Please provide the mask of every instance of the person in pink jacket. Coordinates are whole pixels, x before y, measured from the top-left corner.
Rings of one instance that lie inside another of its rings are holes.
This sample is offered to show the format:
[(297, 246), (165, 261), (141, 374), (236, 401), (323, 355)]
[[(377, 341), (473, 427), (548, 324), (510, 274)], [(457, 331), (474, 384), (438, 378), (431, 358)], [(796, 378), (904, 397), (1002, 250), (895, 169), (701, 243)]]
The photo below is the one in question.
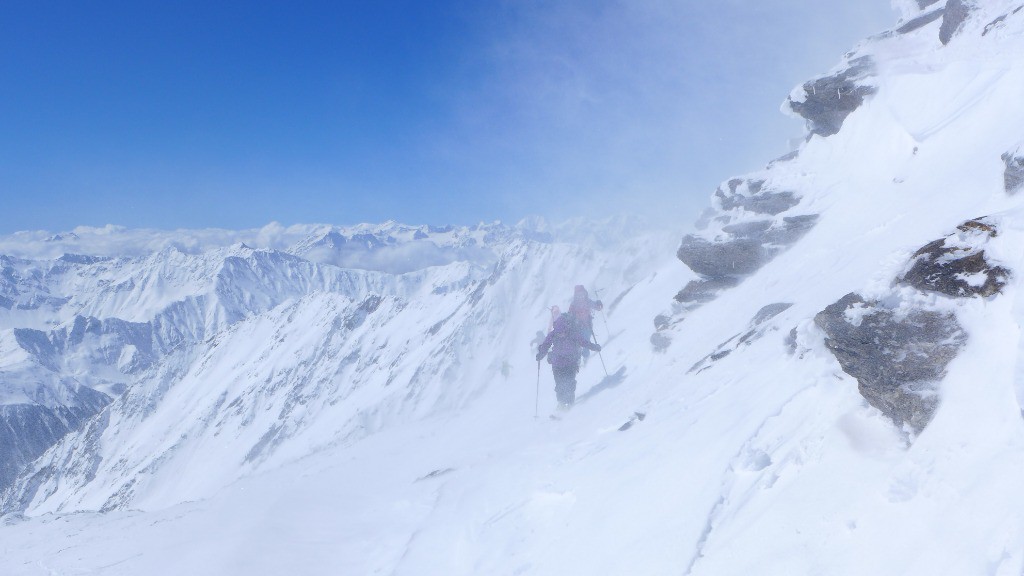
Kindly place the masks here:
[(598, 352), (602, 349), (598, 344), (591, 342), (581, 331), (567, 313), (559, 316), (555, 319), (552, 329), (539, 347), (536, 358), (539, 363), (546, 355), (552, 367), (552, 371), (555, 381), (555, 389), (560, 409), (565, 411), (575, 403), (576, 377), (579, 370), (581, 349), (589, 349)]

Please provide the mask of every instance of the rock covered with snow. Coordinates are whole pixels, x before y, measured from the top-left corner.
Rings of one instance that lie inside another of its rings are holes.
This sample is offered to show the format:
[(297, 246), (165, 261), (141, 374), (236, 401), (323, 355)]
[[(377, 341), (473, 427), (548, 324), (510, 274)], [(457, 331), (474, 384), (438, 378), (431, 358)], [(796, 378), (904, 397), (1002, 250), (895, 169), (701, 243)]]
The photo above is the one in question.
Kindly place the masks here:
[(876, 92), (877, 88), (869, 82), (875, 71), (875, 63), (871, 57), (865, 55), (848, 60), (839, 70), (831, 74), (805, 83), (797, 93), (791, 95), (787, 103), (789, 109), (806, 120), (809, 134), (826, 137), (838, 133), (847, 117), (861, 106), (865, 100)]
[(924, 309), (913, 309), (901, 313), (877, 301), (868, 302), (856, 294), (848, 294), (815, 316), (815, 322), (826, 334), (825, 344), (838, 360), (845, 372), (857, 379), (861, 395), (900, 426), (908, 425), (915, 433), (923, 430), (933, 416), (939, 401), (938, 385), (945, 373), (945, 368), (966, 341), (966, 335), (953, 314)]
[(916, 251), (911, 268), (900, 278), (901, 282), (923, 291), (932, 291), (953, 297), (981, 296), (988, 297), (999, 293), (1005, 285), (1010, 273), (1005, 267), (991, 264), (986, 257), (983, 245), (998, 234), (996, 228), (982, 219), (975, 219), (958, 226), (958, 233), (932, 242)]
[(676, 256), (693, 271), (710, 281), (742, 278), (756, 271), (785, 248), (798, 240), (815, 225), (816, 214), (799, 214), (800, 195), (792, 190), (780, 190), (766, 179), (733, 179), (718, 189), (713, 198), (713, 208), (701, 221), (702, 231), (684, 236)]
[(778, 161), (764, 171), (744, 178), (734, 178), (721, 185), (712, 198), (712, 208), (706, 211), (698, 223), (698, 231), (684, 236), (676, 252), (676, 257), (698, 276), (686, 284), (675, 296), (673, 312), (659, 315), (655, 320), (656, 331), (651, 337), (651, 343), (657, 351), (665, 349), (672, 341), (665, 331), (680, 323), (689, 312), (713, 300), (723, 292), (736, 286), (799, 240), (815, 226), (818, 216), (801, 209), (800, 182), (782, 184), (788, 180), (773, 178), (777, 172), (785, 172), (785, 163)]
[(867, 301), (857, 293), (848, 294), (816, 315), (815, 322), (826, 334), (825, 344), (838, 360), (845, 372), (857, 379), (861, 395), (900, 426), (906, 426), (919, 434), (930, 422), (941, 399), (939, 384), (946, 373), (946, 368), (966, 342), (968, 335), (958, 321), (954, 310), (929, 301), (926, 293), (936, 293), (948, 298), (991, 297), (1001, 293), (1010, 275), (1009, 269), (989, 263), (983, 247), (998, 234), (996, 226), (983, 219), (974, 219), (959, 225), (956, 234), (931, 242), (915, 252), (907, 269), (896, 281), (896, 287), (886, 297)]
[(1019, 147), (1013, 152), (1004, 153), (1001, 157), (1005, 165), (1004, 176), (1004, 187), (1007, 194), (1013, 195), (1021, 191), (1024, 186), (1024, 147)]

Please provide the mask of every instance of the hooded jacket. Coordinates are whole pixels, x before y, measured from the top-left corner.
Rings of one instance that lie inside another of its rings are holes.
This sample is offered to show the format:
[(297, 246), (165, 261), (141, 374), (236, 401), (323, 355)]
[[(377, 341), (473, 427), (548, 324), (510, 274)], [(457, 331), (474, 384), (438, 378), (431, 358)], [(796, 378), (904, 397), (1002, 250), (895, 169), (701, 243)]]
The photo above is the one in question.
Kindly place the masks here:
[(557, 367), (577, 366), (580, 358), (580, 348), (585, 347), (591, 350), (600, 351), (600, 346), (589, 341), (576, 327), (567, 314), (563, 314), (554, 320), (552, 329), (540, 346), (538, 352), (538, 361), (547, 354), (549, 363)]

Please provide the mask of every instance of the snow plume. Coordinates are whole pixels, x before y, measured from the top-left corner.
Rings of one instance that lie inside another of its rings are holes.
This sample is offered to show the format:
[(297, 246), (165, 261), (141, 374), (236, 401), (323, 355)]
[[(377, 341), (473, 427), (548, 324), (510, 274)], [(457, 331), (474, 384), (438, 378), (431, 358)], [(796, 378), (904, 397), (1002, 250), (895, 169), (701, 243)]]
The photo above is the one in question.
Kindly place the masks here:
[[(465, 136), (450, 146), (456, 151), (470, 141), (488, 174), (478, 185), (503, 190), (508, 203), (520, 211), (540, 211), (556, 220), (581, 215), (598, 218), (623, 212), (638, 213), (663, 225), (685, 226), (703, 205), (703, 191), (713, 189), (723, 172), (747, 170), (788, 151), (788, 139), (799, 137), (799, 126), (773, 113), (791, 84), (828, 67), (834, 55), (850, 48), (860, 35), (883, 30), (891, 18), (884, 3), (823, 3), (810, 0), (722, 1), (712, 3), (655, 1), (651, 2), (569, 0), (554, 5), (533, 1), (509, 3), (485, 28), (492, 45), (474, 56), (476, 66), (487, 70), (478, 89), (463, 93), (457, 127)], [(704, 98), (680, 98), (699, 92)]]
[[(519, 226), (421, 227), (396, 225), (314, 229), (283, 252), (235, 245), (196, 255), (170, 249), (139, 258), (35, 260), (0, 257), (2, 380), (24, 383), (11, 402), (32, 398), (36, 374), (54, 374), (65, 387), (46, 397), (70, 404), (70, 392), (104, 377), (127, 385), (109, 404), (20, 470), (1, 498), (4, 573), (205, 574), (680, 574), (1014, 576), (1024, 573), (1024, 371), (1022, 367), (1024, 204), (1014, 181), (1023, 123), (1024, 10), (1018, 0), (978, 2), (943, 45), (945, 16), (897, 26), (862, 43), (832, 70), (798, 85), (786, 106), (809, 122), (798, 149), (758, 171), (724, 180), (696, 231), (677, 230), (671, 248), (657, 234), (621, 235), (613, 224), (569, 234), (535, 219)], [(603, 348), (580, 363), (576, 407), (555, 414), (551, 369), (534, 357), (556, 304), (564, 306), (578, 283), (603, 302), (591, 335)], [(445, 250), (487, 246), (494, 259), (451, 262), (400, 274), (337, 268), (302, 256), (357, 244), (369, 250), (427, 241)], [(925, 16), (954, 2), (900, 2), (906, 17)]]

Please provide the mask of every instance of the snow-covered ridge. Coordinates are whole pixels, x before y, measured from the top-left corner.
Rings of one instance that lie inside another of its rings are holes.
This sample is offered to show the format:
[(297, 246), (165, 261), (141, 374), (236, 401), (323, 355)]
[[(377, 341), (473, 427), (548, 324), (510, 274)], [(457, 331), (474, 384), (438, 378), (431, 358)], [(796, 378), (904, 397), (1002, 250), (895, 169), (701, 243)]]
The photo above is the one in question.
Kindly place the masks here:
[[(623, 216), (598, 223), (583, 219), (553, 224), (540, 217), (530, 217), (512, 226), (496, 222), (466, 226), (444, 225), (408, 225), (390, 221), (380, 224), (364, 224), (341, 226), (320, 224), (284, 226), (275, 222), (258, 229), (240, 230), (210, 229), (173, 230), (133, 229), (120, 226), (80, 227), (68, 232), (24, 231), (0, 237), (0, 255), (31, 260), (73, 260), (101, 258), (132, 258), (145, 257), (170, 249), (186, 254), (194, 255), (242, 245), (256, 249), (281, 251), (306, 257), (313, 252), (321, 254), (330, 263), (352, 268), (381, 270), (393, 261), (404, 259), (405, 270), (383, 270), (393, 272), (408, 271), (410, 266), (438, 265), (438, 258), (445, 257), (444, 263), (482, 257), (472, 248), (484, 248), (515, 237), (542, 242), (575, 242), (597, 228), (608, 241), (632, 237), (645, 228), (644, 223), (635, 218)], [(374, 251), (405, 248), (409, 253), (396, 252), (388, 258), (370, 256)], [(437, 254), (426, 252), (428, 246), (437, 250)], [(409, 251), (414, 246), (419, 252)]]
[[(599, 247), (552, 242), (552, 231), (498, 226), (421, 228), (391, 224), (347, 230), (321, 229), (287, 251), (252, 248), (241, 243), (188, 254), (173, 246), (137, 257), (66, 257), (42, 261), (5, 257), (9, 309), (2, 369), (10, 390), (6, 401), (16, 406), (33, 395), (40, 408), (56, 412), (82, 403), (73, 397), (63, 402), (50, 392), (67, 387), (105, 399), (88, 416), (113, 399), (107, 412), (48, 456), (46, 481), (36, 472), (27, 482), (32, 494), (17, 496), (20, 502), (61, 485), (85, 499), (75, 504), (49, 499), (59, 507), (110, 508), (152, 502), (146, 484), (139, 481), (181, 456), (184, 439), (227, 433), (236, 441), (217, 444), (230, 452), (214, 458), (226, 465), (219, 475), (202, 469), (204, 490), (176, 494), (171, 501), (200, 497), (269, 461), (273, 465), (329, 444), (370, 434), (395, 419), (403, 420), (451, 410), (464, 404), (507, 367), (494, 358), (468, 372), (466, 343), (494, 339), (498, 348), (510, 345), (500, 333), (496, 312), (509, 306), (507, 298), (524, 291), (531, 312), (544, 314), (549, 305), (560, 300), (540, 279), (533, 290), (517, 285), (521, 274), (563, 278), (558, 284), (567, 295), (574, 284), (599, 279), (610, 292), (641, 280), (652, 259), (665, 259), (671, 236), (648, 231), (624, 241), (628, 222), (579, 222), (552, 228), (567, 233), (585, 226), (590, 232), (619, 248), (634, 245), (636, 256), (625, 265), (592, 267), (611, 256)], [(436, 265), (418, 259), (405, 274), (344, 268), (323, 262), (355, 245), (361, 254), (424, 244), (445, 248), (472, 248), (476, 255)], [(307, 441), (303, 448), (277, 449), (282, 444), (295, 444), (311, 425), (322, 428), (329, 421), (327, 439)], [(455, 393), (433, 389), (457, 374), (478, 382)], [(168, 440), (138, 450), (140, 427)], [(39, 444), (7, 464), (12, 470), (38, 455)], [(85, 466), (73, 462), (99, 450), (113, 454)], [(15, 445), (36, 433), (13, 425)], [(78, 424), (50, 433), (51, 443)], [(102, 475), (103, 465), (116, 466), (117, 474)], [(198, 423), (180, 415), (205, 413)], [(91, 443), (88, 450), (76, 445), (84, 437)], [(318, 261), (304, 258), (320, 250)], [(213, 381), (215, 393), (203, 396)]]

